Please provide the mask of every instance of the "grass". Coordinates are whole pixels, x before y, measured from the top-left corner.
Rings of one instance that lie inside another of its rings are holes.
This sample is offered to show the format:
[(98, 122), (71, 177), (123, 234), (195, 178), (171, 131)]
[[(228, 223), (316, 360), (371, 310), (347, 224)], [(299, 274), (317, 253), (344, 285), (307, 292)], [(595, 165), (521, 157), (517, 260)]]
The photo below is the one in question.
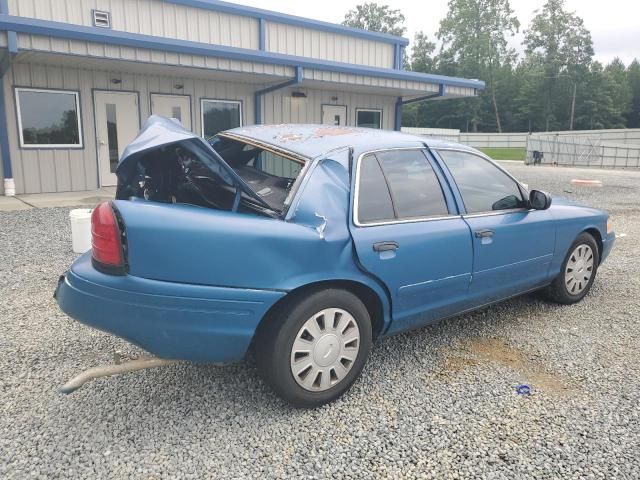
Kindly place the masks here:
[(525, 148), (479, 148), (479, 150), (495, 160), (514, 160), (523, 161), (525, 160), (526, 150)]

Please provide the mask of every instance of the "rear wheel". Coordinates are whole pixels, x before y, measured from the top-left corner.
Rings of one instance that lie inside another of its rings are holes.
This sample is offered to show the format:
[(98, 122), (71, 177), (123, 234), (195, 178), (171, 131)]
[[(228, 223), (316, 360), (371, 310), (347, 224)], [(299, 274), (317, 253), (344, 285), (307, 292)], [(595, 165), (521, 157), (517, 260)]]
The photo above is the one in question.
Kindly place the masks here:
[(589, 291), (594, 281), (599, 263), (599, 253), (597, 244), (593, 236), (585, 232), (578, 237), (571, 246), (563, 263), (561, 271), (558, 276), (548, 288), (547, 292), (552, 300), (564, 304), (572, 304), (581, 300)]
[(335, 400), (349, 388), (361, 372), (371, 347), (372, 338), (370, 317), (366, 308), (359, 298), (349, 292), (335, 289), (326, 289), (290, 301), (275, 310), (257, 332), (255, 348), (257, 366), (261, 375), (279, 396), (298, 407), (315, 407)]

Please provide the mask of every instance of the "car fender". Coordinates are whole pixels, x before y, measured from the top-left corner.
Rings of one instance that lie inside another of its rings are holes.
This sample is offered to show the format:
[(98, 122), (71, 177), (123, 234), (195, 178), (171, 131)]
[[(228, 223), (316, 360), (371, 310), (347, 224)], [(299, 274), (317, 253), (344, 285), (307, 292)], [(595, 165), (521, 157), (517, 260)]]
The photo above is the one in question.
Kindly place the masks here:
[(554, 197), (549, 211), (553, 218), (556, 225), (556, 237), (554, 258), (550, 267), (550, 277), (555, 278), (560, 272), (562, 264), (571, 245), (582, 232), (589, 231), (593, 231), (598, 232), (600, 239), (596, 238), (602, 249), (602, 242), (607, 239), (607, 224), (608, 214), (601, 210), (589, 207), (577, 205), (564, 199)]
[[(334, 160), (330, 158), (324, 158), (314, 162), (305, 182), (298, 193), (289, 216), (289, 221), (314, 230), (320, 242), (319, 249), (332, 248), (336, 253), (335, 261), (328, 265), (324, 265), (318, 270), (301, 272), (288, 278), (284, 284), (287, 291), (326, 281), (351, 281), (367, 287), (375, 293), (380, 300), (383, 308), (384, 324), (381, 331), (385, 332), (391, 321), (391, 313), (390, 296), (382, 283), (359, 266), (348, 226), (350, 186), (350, 179), (347, 161)], [(339, 158), (350, 153), (346, 150), (334, 154)]]

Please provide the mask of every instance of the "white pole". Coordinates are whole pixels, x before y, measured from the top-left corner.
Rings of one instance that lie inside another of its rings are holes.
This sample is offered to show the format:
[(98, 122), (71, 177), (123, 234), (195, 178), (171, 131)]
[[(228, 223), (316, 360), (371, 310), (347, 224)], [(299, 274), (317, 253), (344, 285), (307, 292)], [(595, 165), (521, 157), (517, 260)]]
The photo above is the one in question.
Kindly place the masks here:
[(4, 181), (4, 195), (7, 196), (15, 196), (15, 182), (13, 178), (5, 178)]

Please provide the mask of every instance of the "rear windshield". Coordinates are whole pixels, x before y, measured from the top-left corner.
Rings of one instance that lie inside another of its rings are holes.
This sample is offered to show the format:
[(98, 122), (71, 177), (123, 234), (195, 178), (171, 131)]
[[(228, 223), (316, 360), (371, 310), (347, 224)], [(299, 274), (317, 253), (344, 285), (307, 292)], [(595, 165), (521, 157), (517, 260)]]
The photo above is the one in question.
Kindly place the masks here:
[(223, 137), (215, 137), (210, 140), (210, 144), (223, 159), (251, 188), (269, 207), (278, 212), (284, 211), (290, 203), (296, 181), (304, 166), (304, 161), (254, 145), (237, 140)]

